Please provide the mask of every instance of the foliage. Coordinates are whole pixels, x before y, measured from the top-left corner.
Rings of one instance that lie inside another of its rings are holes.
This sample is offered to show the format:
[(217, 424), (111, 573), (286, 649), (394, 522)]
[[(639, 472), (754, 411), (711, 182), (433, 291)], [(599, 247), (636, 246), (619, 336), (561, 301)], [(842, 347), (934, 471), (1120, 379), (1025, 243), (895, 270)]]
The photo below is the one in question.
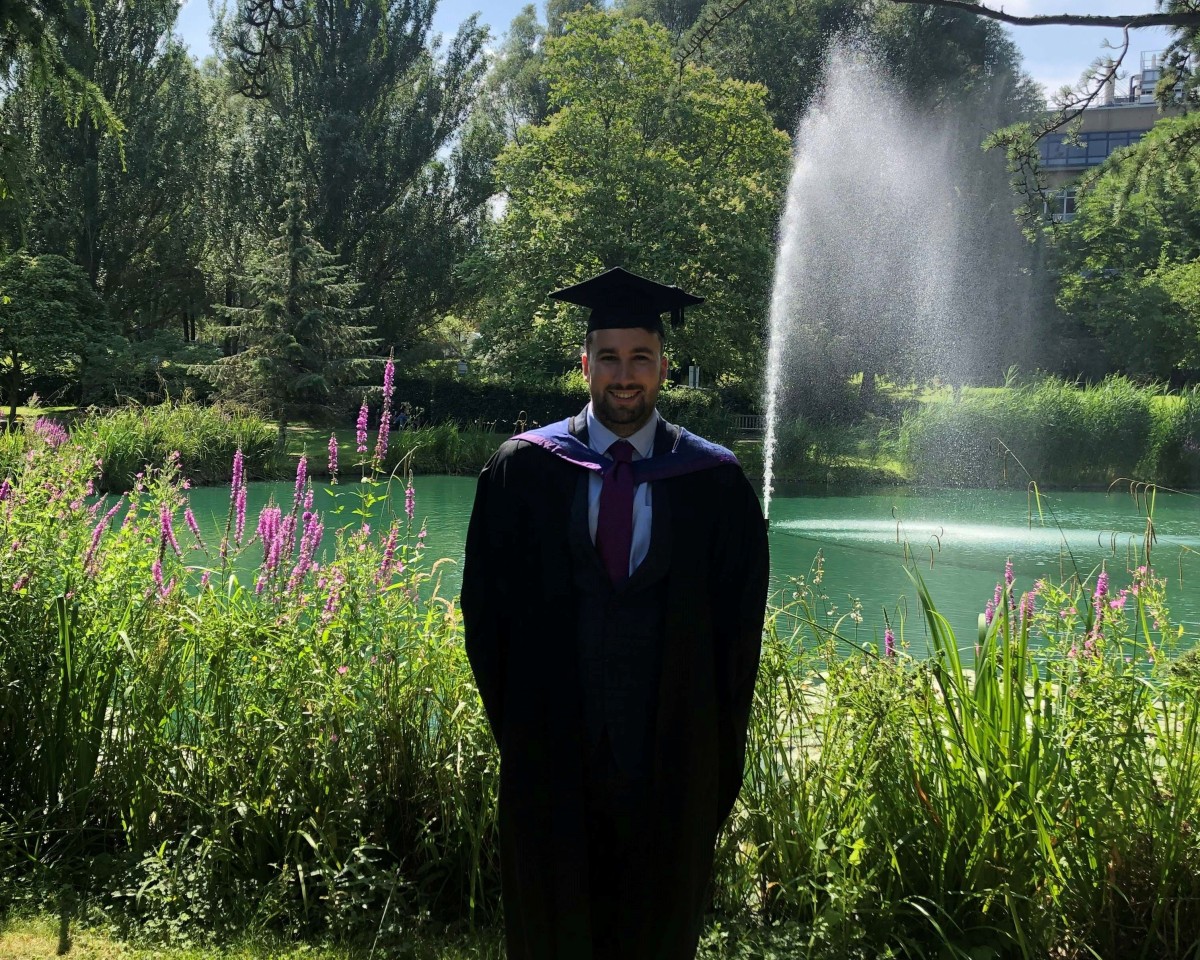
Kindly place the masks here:
[[(93, 24), (93, 8), (88, 0), (8, 0), (0, 14), (0, 69), (8, 76), (16, 63), (25, 82), (55, 101), (68, 121), (78, 123), (83, 117), (107, 133), (119, 138), (124, 127), (97, 85), (73, 66), (63, 52), (64, 43), (83, 40)], [(19, 205), (26, 200), (25, 171), (21, 168), (28, 159), (21, 139), (8, 130), (0, 130), (0, 201), (15, 199)]]
[[(241, 449), (246, 473), (256, 480), (283, 476), (274, 454), (276, 427), (243, 408), (235, 406), (202, 406), (191, 402), (148, 407), (128, 406), (109, 412), (92, 412), (73, 421), (70, 427), (71, 440), (91, 453), (104, 464), (94, 488), (105, 493), (129, 491), (155, 466), (173, 457), (191, 480), (203, 484), (228, 482), (234, 451)], [(21, 461), (36, 444), (33, 430), (9, 433), (0, 444), (0, 475), (15, 475)]]
[(776, 218), (788, 156), (786, 137), (771, 127), (760, 88), (718, 78), (711, 70), (673, 64), (665, 32), (642, 21), (588, 10), (568, 18), (565, 34), (547, 43), (546, 75), (549, 81), (551, 114), (545, 123), (527, 131), (498, 158), (497, 177), (507, 199), (503, 216), (489, 227), (485, 256), (473, 264), (484, 337), (494, 363), (506, 371), (556, 375), (575, 363), (583, 333), (567, 307), (548, 304), (545, 292), (617, 264), (708, 296), (708, 306), (690, 311), (684, 329), (672, 334), (668, 349), (680, 364), (689, 360), (736, 378), (752, 376), (759, 362)]
[[(456, 916), (495, 902), (492, 804), (496, 782), (486, 721), (477, 706), (451, 605), (437, 597), (437, 569), (423, 553), (424, 530), (411, 507), (397, 517), (388, 513), (373, 484), (337, 497), (326, 511), (317, 510), (301, 470), (294, 503), (269, 506), (243, 530), (236, 479), (226, 543), (198, 543), (184, 522), (177, 458), (146, 475), (124, 499), (87, 504), (95, 469), (92, 452), (68, 440), (38, 440), (8, 478), (0, 518), (7, 549), (0, 564), (0, 741), (4, 860), (33, 867), (32, 881), (59, 880), (106, 893), (111, 903), (167, 933), (183, 912), (208, 933), (251, 921), (300, 931), (330, 924), (343, 933), (390, 931), (394, 939), (426, 908)], [(336, 523), (335, 546), (318, 551), (323, 522)]]
[[(143, 340), (169, 329), (185, 342), (196, 340), (196, 321), (208, 303), (200, 265), (204, 237), (204, 171), (214, 148), (208, 107), (195, 66), (182, 42), (171, 34), (179, 8), (173, 0), (147, 0), (133, 4), (101, 0), (90, 6), (93, 26), (71, 35), (63, 42), (62, 55), (87, 81), (96, 85), (126, 127), (120, 141), (91, 119), (65, 117), (46, 101), (38, 85), (21, 78), (3, 106), (4, 123), (30, 145), (26, 175), (29, 195), (25, 221), (31, 251), (56, 253), (75, 261), (107, 304), (128, 340)], [(83, 21), (83, 6), (74, 5), (74, 16)], [(18, 226), (7, 224), (10, 236)]]
[(1115, 366), (1131, 374), (1166, 378), (1181, 372), (1191, 374), (1200, 369), (1200, 211), (1200, 153), (1195, 148), (1200, 141), (1200, 113), (1160, 120), (1141, 142), (1111, 159), (1077, 202), (1077, 215), (1066, 231), (1060, 255), (1061, 284), (1058, 301), (1066, 313), (1090, 327), (1103, 342)]
[(312, 237), (299, 184), (291, 183), (281, 210), (283, 217), (278, 234), (253, 264), (254, 274), (246, 279), (253, 306), (216, 308), (227, 324), (216, 331), (233, 343), (234, 352), (219, 359), (205, 370), (227, 397), (260, 398), (278, 424), (281, 444), (289, 421), (337, 403), (341, 390), (362, 377), (367, 363), (361, 352), (378, 342), (367, 339), (366, 308), (353, 308), (360, 284), (344, 279), (345, 269)]
[[(385, 344), (407, 349), (439, 310), (451, 306), (450, 270), (474, 235), (482, 203), (491, 191), (477, 149), (492, 150), (491, 142), (476, 136), (459, 137), (481, 81), (486, 30), (469, 17), (442, 51), (435, 46), (431, 28), (435, 0), (299, 0), (286, 41), (266, 65), (262, 125), (250, 131), (261, 193), (273, 207), (281, 202), (282, 172), (301, 183), (307, 209), (312, 212), (314, 238), (347, 265), (364, 288), (357, 305), (372, 304), (372, 320)], [(226, 41), (234, 23), (223, 23)]]
[(1106, 485), (1119, 479), (1134, 479), (1194, 486), (1200, 481), (1200, 459), (1194, 455), (1200, 439), (1195, 433), (1198, 415), (1194, 390), (1182, 396), (1168, 394), (1161, 388), (1141, 388), (1125, 378), (1111, 377), (1096, 386), (1082, 387), (1048, 377), (1012, 389), (965, 391), (956, 399), (927, 403), (905, 417), (901, 429), (902, 453), (914, 479), (949, 485), (989, 486), (1006, 485), (1024, 486), (1032, 475), (1042, 484), (1059, 486)]
[(74, 378), (86, 385), (92, 367), (103, 361), (104, 352), (118, 346), (105, 307), (89, 285), (85, 275), (70, 261), (52, 254), (34, 256), (18, 251), (0, 262), (0, 371), (6, 382), (9, 429), (15, 425), (16, 408), (22, 397), (23, 379), (28, 373), (69, 371)]
[[(409, 944), (429, 910), (435, 919), (496, 919), (495, 751), (462, 648), (454, 604), (440, 597), (414, 506), (392, 518), (372, 483), (316, 509), (301, 473), (295, 498), (249, 520), (237, 547), (237, 484), (232, 492), (229, 560), (214, 542), (198, 547), (180, 519), (180, 476), (173, 460), (115, 504), (86, 505), (93, 453), (44, 430), (19, 461), (0, 501), (0, 536), (15, 546), (0, 557), (0, 845), (11, 869), (0, 880), (2, 900), (66, 889), (161, 936), (205, 938), (244, 926), (388, 945)], [(1006, 575), (982, 620), (973, 662), (919, 588), (934, 656), (920, 663), (906, 656), (904, 624), (878, 648), (849, 639), (849, 620), (825, 619), (820, 560), (769, 621), (751, 728), (746, 787), (719, 847), (714, 888), (718, 922), (705, 935), (705, 957), (744, 957), (768, 950), (808, 957), (1129, 955), (1145, 944), (1170, 944), (1146, 956), (1184, 956), (1199, 943), (1200, 847), (1191, 825), (1200, 814), (1200, 716), (1189, 659), (1172, 654), (1183, 638), (1165, 606), (1165, 581), (1144, 565), (1057, 586)], [(342, 527), (331, 549), (302, 558), (323, 523)]]

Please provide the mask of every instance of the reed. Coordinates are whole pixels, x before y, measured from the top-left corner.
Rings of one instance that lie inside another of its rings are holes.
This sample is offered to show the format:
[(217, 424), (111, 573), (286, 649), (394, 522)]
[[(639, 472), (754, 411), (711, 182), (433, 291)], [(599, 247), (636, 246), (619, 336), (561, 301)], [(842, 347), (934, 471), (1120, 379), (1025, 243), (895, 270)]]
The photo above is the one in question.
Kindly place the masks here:
[(1200, 400), (1194, 390), (1179, 395), (1158, 386), (1142, 387), (1123, 377), (1115, 376), (1085, 388), (1049, 376), (1004, 390), (966, 391), (951, 402), (925, 403), (905, 416), (901, 429), (902, 455), (914, 480), (950, 485), (987, 486), (1024, 485), (1027, 474), (1037, 477), (1043, 486), (1105, 485), (1129, 477), (1166, 485), (1190, 487), (1200, 485)]

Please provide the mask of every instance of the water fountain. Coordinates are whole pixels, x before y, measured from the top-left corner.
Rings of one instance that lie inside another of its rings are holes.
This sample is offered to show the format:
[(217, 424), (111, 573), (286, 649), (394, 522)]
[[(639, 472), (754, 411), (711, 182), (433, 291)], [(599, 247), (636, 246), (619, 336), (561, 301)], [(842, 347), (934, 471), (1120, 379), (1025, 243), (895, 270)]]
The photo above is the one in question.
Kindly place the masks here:
[(780, 234), (770, 313), (764, 460), (764, 508), (769, 513), (780, 427), (788, 418), (841, 395), (849, 377), (862, 370), (870, 386), (876, 372), (896, 377), (960, 384), (977, 380), (980, 374), (998, 375), (1011, 362), (1025, 359), (1017, 349), (1029, 312), (1028, 258), (1011, 215), (1014, 203), (999, 161), (990, 171), (962, 161), (964, 144), (973, 151), (988, 131), (986, 117), (947, 119), (947, 111), (907, 103), (865, 52), (842, 44), (829, 55), (825, 86), (797, 128), (792, 172)]

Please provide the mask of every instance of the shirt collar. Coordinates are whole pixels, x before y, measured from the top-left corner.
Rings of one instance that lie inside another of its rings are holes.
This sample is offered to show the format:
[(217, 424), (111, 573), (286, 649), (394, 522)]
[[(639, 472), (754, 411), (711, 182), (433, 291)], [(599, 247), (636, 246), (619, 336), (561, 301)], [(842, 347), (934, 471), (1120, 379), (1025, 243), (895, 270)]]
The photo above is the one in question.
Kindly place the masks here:
[(589, 448), (595, 452), (606, 455), (608, 448), (615, 442), (621, 439), (629, 441), (633, 446), (637, 455), (635, 459), (647, 458), (652, 455), (659, 414), (656, 408), (647, 423), (631, 436), (624, 438), (619, 437), (606, 427), (594, 416), (591, 403), (588, 403), (586, 415)]

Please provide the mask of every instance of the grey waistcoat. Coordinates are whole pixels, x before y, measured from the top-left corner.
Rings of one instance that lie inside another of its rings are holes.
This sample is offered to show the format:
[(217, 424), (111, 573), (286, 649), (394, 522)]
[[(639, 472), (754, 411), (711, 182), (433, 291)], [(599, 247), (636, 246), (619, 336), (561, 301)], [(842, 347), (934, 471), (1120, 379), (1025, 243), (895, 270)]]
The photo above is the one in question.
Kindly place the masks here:
[(617, 765), (627, 776), (648, 776), (660, 679), (667, 575), (670, 568), (667, 497), (655, 494), (649, 553), (630, 578), (617, 589), (612, 586), (591, 541), (587, 521), (587, 475), (583, 476), (575, 499), (570, 530), (574, 581), (579, 597), (577, 631), (582, 692), (582, 712), (589, 743), (595, 746), (606, 733)]

